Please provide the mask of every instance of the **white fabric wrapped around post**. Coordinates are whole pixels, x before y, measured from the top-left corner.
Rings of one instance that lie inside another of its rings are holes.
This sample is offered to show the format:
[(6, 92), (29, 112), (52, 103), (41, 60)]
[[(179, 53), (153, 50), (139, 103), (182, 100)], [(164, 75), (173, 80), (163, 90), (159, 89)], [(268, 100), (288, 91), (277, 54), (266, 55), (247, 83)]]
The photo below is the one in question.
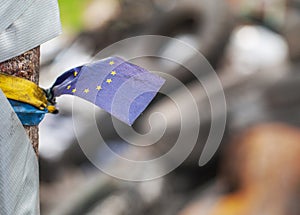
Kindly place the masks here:
[(38, 161), (29, 139), (22, 125), (2, 91), (0, 89), (0, 103), (1, 107), (0, 112), (0, 188), (0, 214), (35, 215), (39, 215), (39, 184)]
[(34, 1), (35, 0), (21, 0), (23, 1), (17, 0), (5, 0), (1, 2), (0, 7), (0, 21), (1, 19), (0, 26), (0, 32), (2, 32), (6, 29), (23, 14)]
[(10, 59), (38, 46), (47, 41), (57, 36), (61, 33), (61, 28), (59, 12), (57, 0), (5, 0), (5, 4), (0, 6), (0, 18), (1, 22), (0, 27), (0, 62)]

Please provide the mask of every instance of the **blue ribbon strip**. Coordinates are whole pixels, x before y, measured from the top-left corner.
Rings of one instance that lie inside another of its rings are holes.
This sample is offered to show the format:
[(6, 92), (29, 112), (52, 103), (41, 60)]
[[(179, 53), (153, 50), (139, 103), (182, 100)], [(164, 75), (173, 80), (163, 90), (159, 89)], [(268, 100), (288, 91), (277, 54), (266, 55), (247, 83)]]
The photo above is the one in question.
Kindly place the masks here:
[(9, 101), (15, 112), (23, 125), (30, 126), (34, 126), (39, 125), (39, 124), (44, 118), (46, 113), (48, 113), (47, 109), (43, 110), (40, 110), (33, 106), (25, 103), (9, 99)]

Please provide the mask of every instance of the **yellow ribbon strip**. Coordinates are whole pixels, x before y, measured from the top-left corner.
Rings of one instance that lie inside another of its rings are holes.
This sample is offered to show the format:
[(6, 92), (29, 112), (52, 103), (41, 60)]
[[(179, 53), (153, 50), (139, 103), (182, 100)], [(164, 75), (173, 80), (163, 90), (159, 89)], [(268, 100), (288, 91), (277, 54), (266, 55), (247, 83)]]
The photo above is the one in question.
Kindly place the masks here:
[(7, 98), (18, 101), (26, 103), (34, 106), (41, 110), (48, 109), (49, 112), (53, 112), (56, 111), (55, 107), (51, 105), (48, 105), (48, 103), (47, 98), (45, 93), (39, 86), (32, 82), (28, 80), (21, 78), (13, 76), (0, 73), (0, 87), (6, 96)]

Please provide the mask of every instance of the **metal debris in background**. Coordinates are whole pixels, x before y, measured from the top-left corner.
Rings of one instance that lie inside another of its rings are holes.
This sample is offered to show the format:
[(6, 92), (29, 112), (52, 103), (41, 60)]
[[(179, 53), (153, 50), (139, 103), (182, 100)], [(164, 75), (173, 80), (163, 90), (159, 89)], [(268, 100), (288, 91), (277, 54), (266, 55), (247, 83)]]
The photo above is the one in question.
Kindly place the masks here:
[(257, 125), (238, 134), (230, 143), (223, 154), (221, 169), (217, 183), (209, 184), (207, 189), (199, 191), (190, 202), (178, 215), (224, 215), (241, 214), (245, 215), (272, 214), (282, 215), (285, 214), (299, 214), (299, 206), (298, 202), (300, 193), (299, 188), (300, 169), (298, 164), (300, 148), (299, 142), (300, 138), (300, 129), (286, 124), (269, 123), (267, 124)]
[(0, 127), (0, 173), (0, 214), (16, 214), (21, 215), (30, 214), (35, 215), (40, 214), (39, 209), (39, 184), (38, 161), (32, 146), (23, 127), (7, 99), (0, 89), (0, 102), (1, 106), (0, 117), (1, 122)]
[(4, 61), (19, 55), (55, 37), (61, 33), (60, 19), (57, 0), (21, 1), (11, 0), (6, 0), (3, 4), (1, 1), (0, 12), (0, 18), (1, 22), (0, 27), (0, 62)]
[[(48, 79), (52, 79), (67, 67), (88, 62), (96, 52), (121, 39), (146, 33), (151, 34), (161, 34), (182, 40), (201, 50), (217, 70), (227, 98), (228, 114), (227, 132), (222, 145), (226, 150), (228, 146), (229, 136), (254, 125), (272, 121), (278, 121), (299, 126), (299, 85), (300, 81), (298, 73), (299, 66), (289, 59), (299, 60), (298, 53), (297, 37), (299, 20), (295, 14), (289, 14), (291, 22), (278, 26), (275, 33), (270, 23), (237, 19), (233, 30), (230, 10), (224, 5), (226, 1), (215, 0), (211, 1), (191, 0), (176, 1), (162, 0), (121, 0), (119, 10), (112, 19), (97, 29), (85, 31), (73, 39), (74, 43), (62, 50), (60, 40), (57, 46), (58, 54), (50, 53), (43, 66), (49, 71), (42, 73), (42, 84), (48, 85)], [(179, 169), (163, 178), (163, 186), (157, 186), (158, 194), (150, 204), (143, 203), (148, 192), (137, 193), (137, 186), (133, 189), (121, 181), (117, 183), (125, 186), (116, 191), (112, 189), (105, 197), (101, 192), (104, 181), (96, 176), (97, 169), (93, 169), (75, 140), (73, 130), (71, 102), (62, 104), (60, 110), (64, 115), (58, 119), (55, 115), (47, 118), (42, 126), (41, 156), (42, 160), (42, 191), (43, 213), (48, 215), (52, 212), (63, 211), (59, 214), (65, 214), (66, 208), (74, 214), (80, 208), (91, 214), (143, 214), (150, 215), (157, 214), (172, 215), (177, 214), (183, 208), (190, 209), (189, 205), (184, 206), (196, 196), (202, 196), (206, 201), (196, 202), (195, 207), (200, 207), (203, 214), (208, 214), (204, 207), (210, 208), (232, 187), (215, 183), (217, 167), (224, 164), (218, 160), (219, 152), (209, 165), (199, 168), (197, 162), (211, 124), (209, 102), (202, 87), (196, 83), (188, 71), (176, 67), (171, 68), (167, 65), (162, 71), (178, 78), (185, 83), (195, 99), (201, 116), (201, 132), (198, 143), (193, 153)], [(154, 112), (163, 112), (169, 123), (164, 137), (146, 152), (130, 149), (127, 143), (119, 138), (108, 115), (102, 112), (96, 115), (99, 122), (106, 122), (104, 126), (98, 125), (99, 131), (112, 149), (129, 157), (134, 154), (147, 158), (162, 154), (168, 150), (179, 129), (180, 116), (173, 111), (176, 107), (169, 101), (161, 97), (153, 102), (151, 108), (137, 122), (133, 127), (143, 134), (149, 131), (149, 116)], [(152, 44), (140, 43), (137, 47), (154, 49), (159, 53), (163, 49), (178, 54), (201, 72), (203, 77), (210, 81), (210, 74), (204, 72), (200, 62), (193, 60), (192, 56), (188, 56), (169, 43)], [(102, 159), (107, 158), (99, 146), (99, 139), (88, 129), (84, 129), (79, 135), (88, 142), (94, 142), (89, 151), (96, 152), (94, 156)], [(175, 86), (168, 86), (168, 91), (184, 100), (182, 89)], [(82, 104), (81, 108), (82, 124), (89, 124)], [(146, 68), (157, 64), (156, 59), (145, 59)], [(154, 130), (160, 130), (164, 126), (158, 122), (151, 124)], [(227, 159), (240, 165), (245, 165), (229, 155)], [(66, 130), (57, 129), (56, 123), (63, 123)], [(284, 158), (281, 153), (273, 153), (272, 157)], [(275, 144), (268, 149), (281, 151)], [(98, 183), (93, 184), (88, 181), (94, 177)], [(149, 184), (149, 190), (155, 190), (156, 186)], [(194, 7), (187, 4), (179, 2), (193, 2)], [(242, 167), (237, 173), (244, 172)], [(200, 214), (199, 210), (195, 210), (195, 214)], [(59, 139), (52, 134), (60, 135)], [(276, 171), (277, 167), (269, 166)], [(97, 198), (94, 194), (102, 195)], [(257, 156), (254, 160), (264, 156)], [(96, 192), (83, 192), (91, 190)], [(79, 197), (74, 199), (68, 197)], [(99, 7), (99, 11), (104, 9)]]

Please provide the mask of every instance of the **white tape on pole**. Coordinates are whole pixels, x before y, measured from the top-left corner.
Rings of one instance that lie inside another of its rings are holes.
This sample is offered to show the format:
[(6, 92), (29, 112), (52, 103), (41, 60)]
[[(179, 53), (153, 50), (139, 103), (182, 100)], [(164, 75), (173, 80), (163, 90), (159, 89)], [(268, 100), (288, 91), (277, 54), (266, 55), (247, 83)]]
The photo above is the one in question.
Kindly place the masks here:
[(34, 1), (35, 0), (2, 0), (0, 4), (0, 21), (1, 19), (0, 26), (0, 32), (4, 31), (6, 29), (24, 13)]
[[(5, 8), (0, 10), (1, 14), (0, 13), (1, 21), (5, 19), (5, 24), (2, 26), (6, 26), (13, 18), (8, 14), (18, 9), (18, 14), (23, 12), (21, 16), (19, 17), (4, 30), (0, 32), (0, 63), (11, 58), (19, 55), (31, 49), (36, 47), (49, 40), (57, 36), (61, 33), (61, 28), (59, 12), (57, 0), (34, 0), (32, 4), (30, 4), (30, 1), (23, 1), (19, 0), (16, 2), (26, 2), (25, 7), (30, 5), (25, 11), (24, 8), (20, 8), (19, 3), (16, 4), (16, 8), (12, 11), (6, 11), (13, 7), (9, 4)], [(14, 2), (17, 0), (4, 0), (10, 2)]]
[(39, 209), (39, 187), (38, 164), (37, 158), (29, 139), (24, 129), (9, 103), (2, 91), (0, 89), (0, 170), (0, 215), (7, 215), (13, 214), (22, 215), (36, 215), (40, 214)]

